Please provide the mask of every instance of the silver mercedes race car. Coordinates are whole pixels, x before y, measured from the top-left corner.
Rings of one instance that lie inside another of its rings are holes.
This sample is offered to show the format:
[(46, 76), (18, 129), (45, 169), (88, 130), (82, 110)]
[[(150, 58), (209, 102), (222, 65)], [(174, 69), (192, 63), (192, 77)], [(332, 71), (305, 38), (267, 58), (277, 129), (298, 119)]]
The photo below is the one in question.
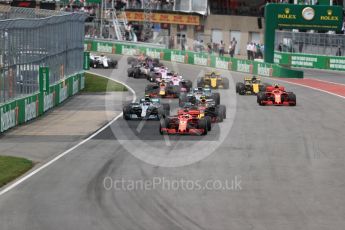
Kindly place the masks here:
[(158, 120), (163, 117), (169, 116), (170, 114), (170, 105), (168, 104), (162, 104), (160, 103), (160, 99), (156, 98), (151, 98), (147, 96), (144, 98), (140, 99), (140, 101), (135, 103), (131, 103), (124, 106), (123, 109), (123, 118), (126, 120), (134, 120), (141, 119), (152, 120), (150, 119)]

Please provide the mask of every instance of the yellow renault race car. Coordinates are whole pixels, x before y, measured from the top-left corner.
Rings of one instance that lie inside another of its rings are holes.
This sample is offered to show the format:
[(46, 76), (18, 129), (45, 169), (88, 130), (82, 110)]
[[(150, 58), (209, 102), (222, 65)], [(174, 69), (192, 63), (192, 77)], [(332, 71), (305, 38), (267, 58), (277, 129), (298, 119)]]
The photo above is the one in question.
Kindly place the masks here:
[(229, 87), (229, 79), (226, 78), (221, 76), (220, 73), (214, 71), (212, 72), (206, 73), (205, 76), (198, 79), (197, 84), (198, 87), (208, 87), (216, 89), (228, 89)]
[(245, 77), (244, 82), (238, 82), (236, 85), (236, 93), (240, 94), (241, 95), (255, 95), (259, 93), (260, 92), (264, 92), (266, 88), (266, 87), (263, 83), (262, 85), (261, 79), (255, 76), (251, 77)]

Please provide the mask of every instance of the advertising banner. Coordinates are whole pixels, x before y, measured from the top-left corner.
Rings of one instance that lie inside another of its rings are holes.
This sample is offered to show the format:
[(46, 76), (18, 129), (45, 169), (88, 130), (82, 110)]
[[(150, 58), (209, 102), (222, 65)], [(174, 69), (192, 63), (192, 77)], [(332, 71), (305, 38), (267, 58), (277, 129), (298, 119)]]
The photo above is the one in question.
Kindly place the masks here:
[(64, 80), (59, 82), (54, 85), (49, 85), (49, 67), (41, 67), (39, 70), (39, 86), (40, 92), (26, 97), (22, 98), (0, 105), (0, 133), (4, 132), (9, 129), (17, 125), (19, 125), (34, 119), (41, 115), (45, 112), (67, 99), (68, 97), (73, 95), (80, 91), (85, 86), (84, 74), (80, 73), (69, 77)]
[[(151, 16), (151, 21), (154, 23), (165, 23), (172, 24), (191, 25), (200, 25), (200, 16), (192, 15), (169, 14), (165, 13), (152, 13)], [(128, 21), (143, 21), (145, 20), (144, 16), (145, 17), (143, 12), (126, 11), (126, 16)]]
[(90, 52), (86, 51), (85, 53), (84, 51), (84, 55), (83, 68), (85, 70), (89, 70), (90, 68)]

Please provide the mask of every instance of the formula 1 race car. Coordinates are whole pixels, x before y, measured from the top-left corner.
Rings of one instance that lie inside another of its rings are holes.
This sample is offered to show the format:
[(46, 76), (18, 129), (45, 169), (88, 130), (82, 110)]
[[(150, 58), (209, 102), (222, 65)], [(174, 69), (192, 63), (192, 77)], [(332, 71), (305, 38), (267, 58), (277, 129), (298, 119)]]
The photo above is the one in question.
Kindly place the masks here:
[[(192, 87), (193, 84), (192, 81), (184, 79), (183, 77), (178, 75), (175, 73), (173, 73), (168, 80), (168, 82), (172, 85), (176, 86), (180, 86), (186, 88), (186, 91), (189, 92)], [(165, 81), (167, 81), (166, 79)]]
[(167, 68), (163, 66), (159, 67), (155, 67), (150, 64), (149, 64), (142, 63), (135, 66), (130, 67), (127, 71), (128, 75), (128, 77), (139, 78), (145, 78), (149, 80), (149, 79), (156, 78), (158, 74), (159, 75), (166, 75), (168, 72)]
[(145, 63), (152, 62), (153, 66), (156, 67), (160, 67), (162, 65), (159, 60), (160, 59), (154, 58), (152, 58), (146, 55), (141, 55), (137, 57), (128, 57), (127, 59), (127, 63), (132, 66), (135, 66), (139, 64)]
[(238, 93), (240, 95), (255, 95), (259, 93), (260, 92), (264, 92), (266, 87), (265, 85), (261, 83), (261, 79), (255, 76), (251, 77), (247, 77), (245, 78), (243, 84), (242, 82), (238, 82), (236, 85), (236, 93)]
[(98, 56), (96, 55), (90, 54), (90, 67), (95, 68), (117, 68), (118, 63), (117, 61), (107, 57), (103, 55)]
[(151, 82), (159, 82), (163, 80), (167, 81), (171, 81), (170, 80), (173, 75), (173, 73), (169, 71), (167, 67), (163, 66), (159, 67), (155, 67), (151, 70), (153, 71), (147, 75), (147, 80)]
[(274, 85), (276, 86), (267, 86), (265, 92), (259, 92), (257, 95), (257, 103), (262, 106), (267, 105), (279, 105), (292, 106), (296, 106), (296, 95), (292, 92), (286, 92), (284, 87), (282, 86)]
[(147, 78), (149, 74), (153, 71), (153, 66), (151, 69), (148, 65), (141, 63), (142, 64), (138, 64), (129, 68), (128, 67), (127, 74), (128, 72), (128, 77), (139, 78)]
[(210, 124), (206, 118), (200, 118), (200, 110), (181, 109), (176, 116), (167, 117), (163, 120), (161, 120), (160, 129), (160, 133), (163, 134), (177, 134), (184, 135), (182, 134), (206, 135), (210, 129), (211, 125)]
[(179, 82), (179, 84), (175, 85), (174, 82), (170, 82), (160, 81), (162, 82), (152, 83), (146, 86), (145, 90), (145, 94), (149, 95), (149, 97), (154, 98), (158, 97), (167, 98), (179, 98), (180, 94), (189, 92), (190, 90), (188, 83), (183, 81)]
[(162, 104), (160, 103), (160, 99), (152, 99), (146, 96), (146, 97), (142, 99), (137, 103), (131, 103), (127, 105), (124, 106), (123, 111), (123, 117), (125, 120), (140, 119), (148, 119), (146, 120), (153, 119), (158, 120), (165, 117), (170, 115), (170, 105), (168, 104)]
[(212, 99), (206, 99), (205, 95), (204, 97), (203, 95), (199, 102), (195, 105), (201, 113), (201, 116), (210, 117), (212, 122), (223, 122), (224, 119), (226, 119), (226, 107), (223, 105), (216, 105), (215, 101)]
[(194, 88), (191, 92), (187, 93), (181, 93), (179, 99), (179, 105), (180, 107), (184, 107), (185, 103), (189, 103), (196, 104), (199, 102), (201, 97), (205, 95), (206, 99), (213, 99), (216, 105), (219, 105), (220, 103), (220, 94), (217, 92), (212, 92), (211, 88), (207, 87), (206, 88), (198, 87), (199, 88)]
[(229, 87), (229, 79), (222, 77), (219, 73), (215, 72), (209, 72), (211, 73), (206, 73), (205, 76), (198, 79), (197, 84), (198, 87), (206, 87), (217, 88), (228, 89)]

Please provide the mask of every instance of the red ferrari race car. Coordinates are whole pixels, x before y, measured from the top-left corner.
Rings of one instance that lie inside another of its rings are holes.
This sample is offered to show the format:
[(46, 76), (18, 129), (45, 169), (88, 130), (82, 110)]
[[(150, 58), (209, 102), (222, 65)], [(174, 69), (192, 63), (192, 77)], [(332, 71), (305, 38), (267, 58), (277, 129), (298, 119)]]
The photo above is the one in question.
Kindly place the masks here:
[(198, 110), (183, 109), (178, 111), (178, 115), (176, 116), (167, 117), (163, 120), (161, 120), (160, 129), (160, 134), (177, 134), (184, 135), (188, 134), (193, 135), (206, 135), (211, 129), (211, 121), (209, 117), (200, 118), (200, 111)]
[(279, 105), (292, 106), (296, 106), (296, 96), (293, 92), (289, 92), (285, 91), (285, 87), (277, 85), (273, 85), (275, 86), (267, 86), (265, 92), (259, 92), (257, 95), (257, 100), (258, 104), (262, 106), (267, 105)]

